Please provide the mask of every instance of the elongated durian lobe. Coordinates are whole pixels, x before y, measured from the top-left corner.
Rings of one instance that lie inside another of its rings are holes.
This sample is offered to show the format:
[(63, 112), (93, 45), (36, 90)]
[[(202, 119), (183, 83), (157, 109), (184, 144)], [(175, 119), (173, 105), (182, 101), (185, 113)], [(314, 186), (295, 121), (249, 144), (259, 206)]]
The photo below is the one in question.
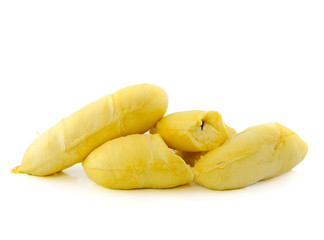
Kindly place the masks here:
[(193, 169), (195, 176), (195, 181), (204, 186), (211, 189), (221, 190), (241, 188), (262, 180), (277, 176), (290, 170), (303, 160), (307, 153), (308, 149), (307, 144), (293, 131), (277, 123), (268, 123), (249, 128), (230, 139), (221, 146), (205, 154), (195, 165)]
[(215, 111), (200, 111), (196, 110), (194, 111), (190, 111), (178, 112), (168, 115), (161, 119), (151, 131), (151, 133), (159, 133), (168, 146), (176, 150), (192, 152), (208, 151), (223, 144), (229, 137), (235, 134), (235, 130), (229, 127), (224, 123), (220, 114)]
[(152, 188), (168, 188), (192, 182), (193, 175), (189, 166), (167, 146), (158, 134), (136, 134), (115, 139), (107, 142), (89, 154), (82, 164), (89, 178), (98, 184), (108, 188), (117, 189)]
[(72, 114), (45, 132), (32, 143), (26, 151), (20, 166), (14, 168), (11, 172), (20, 173), (25, 173), (33, 175), (47, 175), (55, 173), (82, 161), (92, 150), (109, 140), (125, 135), (137, 133), (144, 133), (154, 126), (158, 120), (162, 118), (166, 111), (168, 102), (166, 92), (159, 87), (151, 84), (137, 84), (119, 90), (113, 94), (104, 97), (88, 105)]

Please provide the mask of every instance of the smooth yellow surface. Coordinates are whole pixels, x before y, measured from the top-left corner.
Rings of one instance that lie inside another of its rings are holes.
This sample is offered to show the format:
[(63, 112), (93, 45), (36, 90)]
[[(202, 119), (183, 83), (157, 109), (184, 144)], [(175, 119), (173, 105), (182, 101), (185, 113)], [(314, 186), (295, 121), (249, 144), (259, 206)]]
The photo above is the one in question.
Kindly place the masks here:
[(307, 153), (308, 149), (307, 144), (294, 132), (278, 123), (270, 123), (251, 127), (233, 137), (221, 146), (205, 154), (196, 164), (193, 169), (195, 176), (194, 181), (208, 188), (220, 190), (241, 188), (262, 180), (277, 176), (290, 170), (303, 160)]
[(168, 115), (161, 119), (151, 131), (151, 133), (159, 133), (170, 148), (183, 151), (192, 152), (208, 151), (223, 144), (229, 137), (235, 134), (235, 130), (229, 127), (224, 123), (220, 114), (215, 111), (200, 111), (190, 111), (178, 112)]
[(162, 118), (166, 111), (168, 103), (167, 94), (163, 89), (155, 85), (149, 84), (138, 84), (121, 89), (113, 94), (104, 97), (88, 105), (62, 120), (56, 125), (45, 132), (32, 143), (25, 153), (21, 165), (14, 168), (11, 172), (18, 173), (24, 173), (43, 176), (55, 173), (82, 161), (92, 150), (109, 140), (125, 135), (137, 133), (143, 133), (147, 131), (151, 128)]
[(108, 188), (119, 189), (150, 188), (168, 188), (192, 182), (193, 180), (193, 174), (189, 166), (178, 156), (171, 151), (158, 134), (144, 134), (142, 135), (136, 134), (115, 139), (107, 142), (89, 154), (82, 164), (89, 178), (98, 184)]

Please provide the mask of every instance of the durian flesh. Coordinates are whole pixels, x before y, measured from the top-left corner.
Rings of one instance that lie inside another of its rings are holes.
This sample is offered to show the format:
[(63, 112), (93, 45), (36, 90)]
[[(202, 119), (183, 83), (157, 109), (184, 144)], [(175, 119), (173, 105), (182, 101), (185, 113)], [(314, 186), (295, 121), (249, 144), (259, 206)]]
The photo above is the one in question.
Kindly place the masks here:
[(29, 146), (24, 155), (21, 165), (14, 168), (11, 172), (18, 173), (24, 173), (41, 176), (53, 174), (82, 161), (92, 150), (109, 140), (130, 134), (139, 133), (144, 133), (154, 126), (163, 116), (167, 110), (168, 100), (166, 92), (161, 88), (155, 85), (149, 84), (137, 84), (121, 89), (114, 93), (106, 96), (86, 106), (67, 117), (41, 135)]
[(82, 164), (86, 173), (90, 179), (98, 184), (108, 188), (117, 189), (152, 188), (168, 188), (189, 183), (193, 181), (193, 174), (190, 167), (165, 144), (161, 137), (157, 134), (143, 134), (145, 135), (136, 134), (115, 139), (107, 142), (89, 154)]
[(194, 111), (190, 111), (178, 112), (170, 114), (161, 119), (151, 131), (151, 133), (159, 133), (168, 146), (176, 150), (191, 152), (195, 152), (208, 151), (223, 144), (229, 137), (235, 134), (235, 130), (229, 127), (223, 122), (222, 117), (217, 111), (200, 111), (196, 110)]
[(284, 173), (290, 170), (303, 160), (307, 153), (308, 149), (307, 144), (294, 132), (278, 123), (268, 123), (249, 128), (230, 139), (221, 146), (205, 154), (195, 165), (193, 169), (195, 176), (194, 181), (208, 188), (213, 189), (220, 190), (242, 188), (258, 181), (268, 179)]

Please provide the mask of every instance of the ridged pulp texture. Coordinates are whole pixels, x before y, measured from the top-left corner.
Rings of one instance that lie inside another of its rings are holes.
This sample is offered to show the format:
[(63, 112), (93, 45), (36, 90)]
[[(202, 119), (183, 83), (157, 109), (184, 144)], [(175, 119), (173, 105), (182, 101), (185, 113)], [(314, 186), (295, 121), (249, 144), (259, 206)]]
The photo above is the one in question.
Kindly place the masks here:
[(108, 188), (117, 189), (152, 188), (168, 188), (189, 183), (193, 181), (193, 174), (189, 166), (178, 156), (171, 151), (158, 134), (146, 134), (142, 135), (137, 134), (115, 139), (107, 142), (89, 154), (82, 164), (86, 173), (90, 179), (98, 184)]
[(92, 150), (109, 140), (125, 135), (137, 133), (144, 133), (154, 126), (163, 116), (167, 110), (168, 101), (166, 92), (161, 88), (155, 85), (149, 84), (137, 84), (119, 90), (113, 94), (104, 97), (88, 105), (62, 120), (56, 125), (46, 131), (31, 144), (25, 153), (21, 165), (13, 169), (12, 172), (43, 176), (55, 173), (82, 161)]
[(221, 146), (207, 153), (198, 161), (193, 169), (195, 176), (194, 181), (208, 188), (220, 190), (241, 188), (262, 180), (277, 176), (290, 170), (303, 160), (307, 153), (308, 149), (307, 144), (293, 131), (277, 123), (268, 123), (249, 128), (233, 137)]
[(197, 111), (189, 111), (179, 112), (168, 115), (161, 119), (151, 131), (151, 133), (159, 133), (168, 146), (176, 150), (192, 152), (208, 151), (223, 144), (229, 137), (235, 134), (235, 130), (229, 127), (224, 123), (220, 114), (215, 111)]

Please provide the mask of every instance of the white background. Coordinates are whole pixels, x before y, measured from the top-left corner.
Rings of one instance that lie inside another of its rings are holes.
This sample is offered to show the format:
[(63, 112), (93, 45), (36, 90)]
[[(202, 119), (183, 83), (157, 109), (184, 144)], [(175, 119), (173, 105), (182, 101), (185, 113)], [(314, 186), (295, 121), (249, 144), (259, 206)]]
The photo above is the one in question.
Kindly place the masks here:
[[(324, 100), (322, 83), (324, 79), (324, 1), (249, 1), (56, 1), (25, 1), (5, 0), (0, 2), (0, 95), (1, 113), (0, 122), (1, 170), (0, 239), (239, 239), (323, 239), (323, 182), (324, 161), (323, 156), (323, 106)], [(67, 115), (93, 101), (122, 87), (141, 82), (154, 83), (164, 88), (169, 93), (169, 104), (168, 113), (195, 109), (219, 111), (228, 125), (239, 131), (256, 124), (277, 121), (297, 132), (309, 144), (309, 152), (305, 160), (293, 170), (279, 177), (238, 190), (226, 191), (214, 191), (192, 184), (168, 190), (140, 190), (122, 191), (106, 189), (90, 181), (79, 164), (51, 177), (37, 177), (10, 173), (11, 168), (19, 164), (26, 148), (41, 133)]]

